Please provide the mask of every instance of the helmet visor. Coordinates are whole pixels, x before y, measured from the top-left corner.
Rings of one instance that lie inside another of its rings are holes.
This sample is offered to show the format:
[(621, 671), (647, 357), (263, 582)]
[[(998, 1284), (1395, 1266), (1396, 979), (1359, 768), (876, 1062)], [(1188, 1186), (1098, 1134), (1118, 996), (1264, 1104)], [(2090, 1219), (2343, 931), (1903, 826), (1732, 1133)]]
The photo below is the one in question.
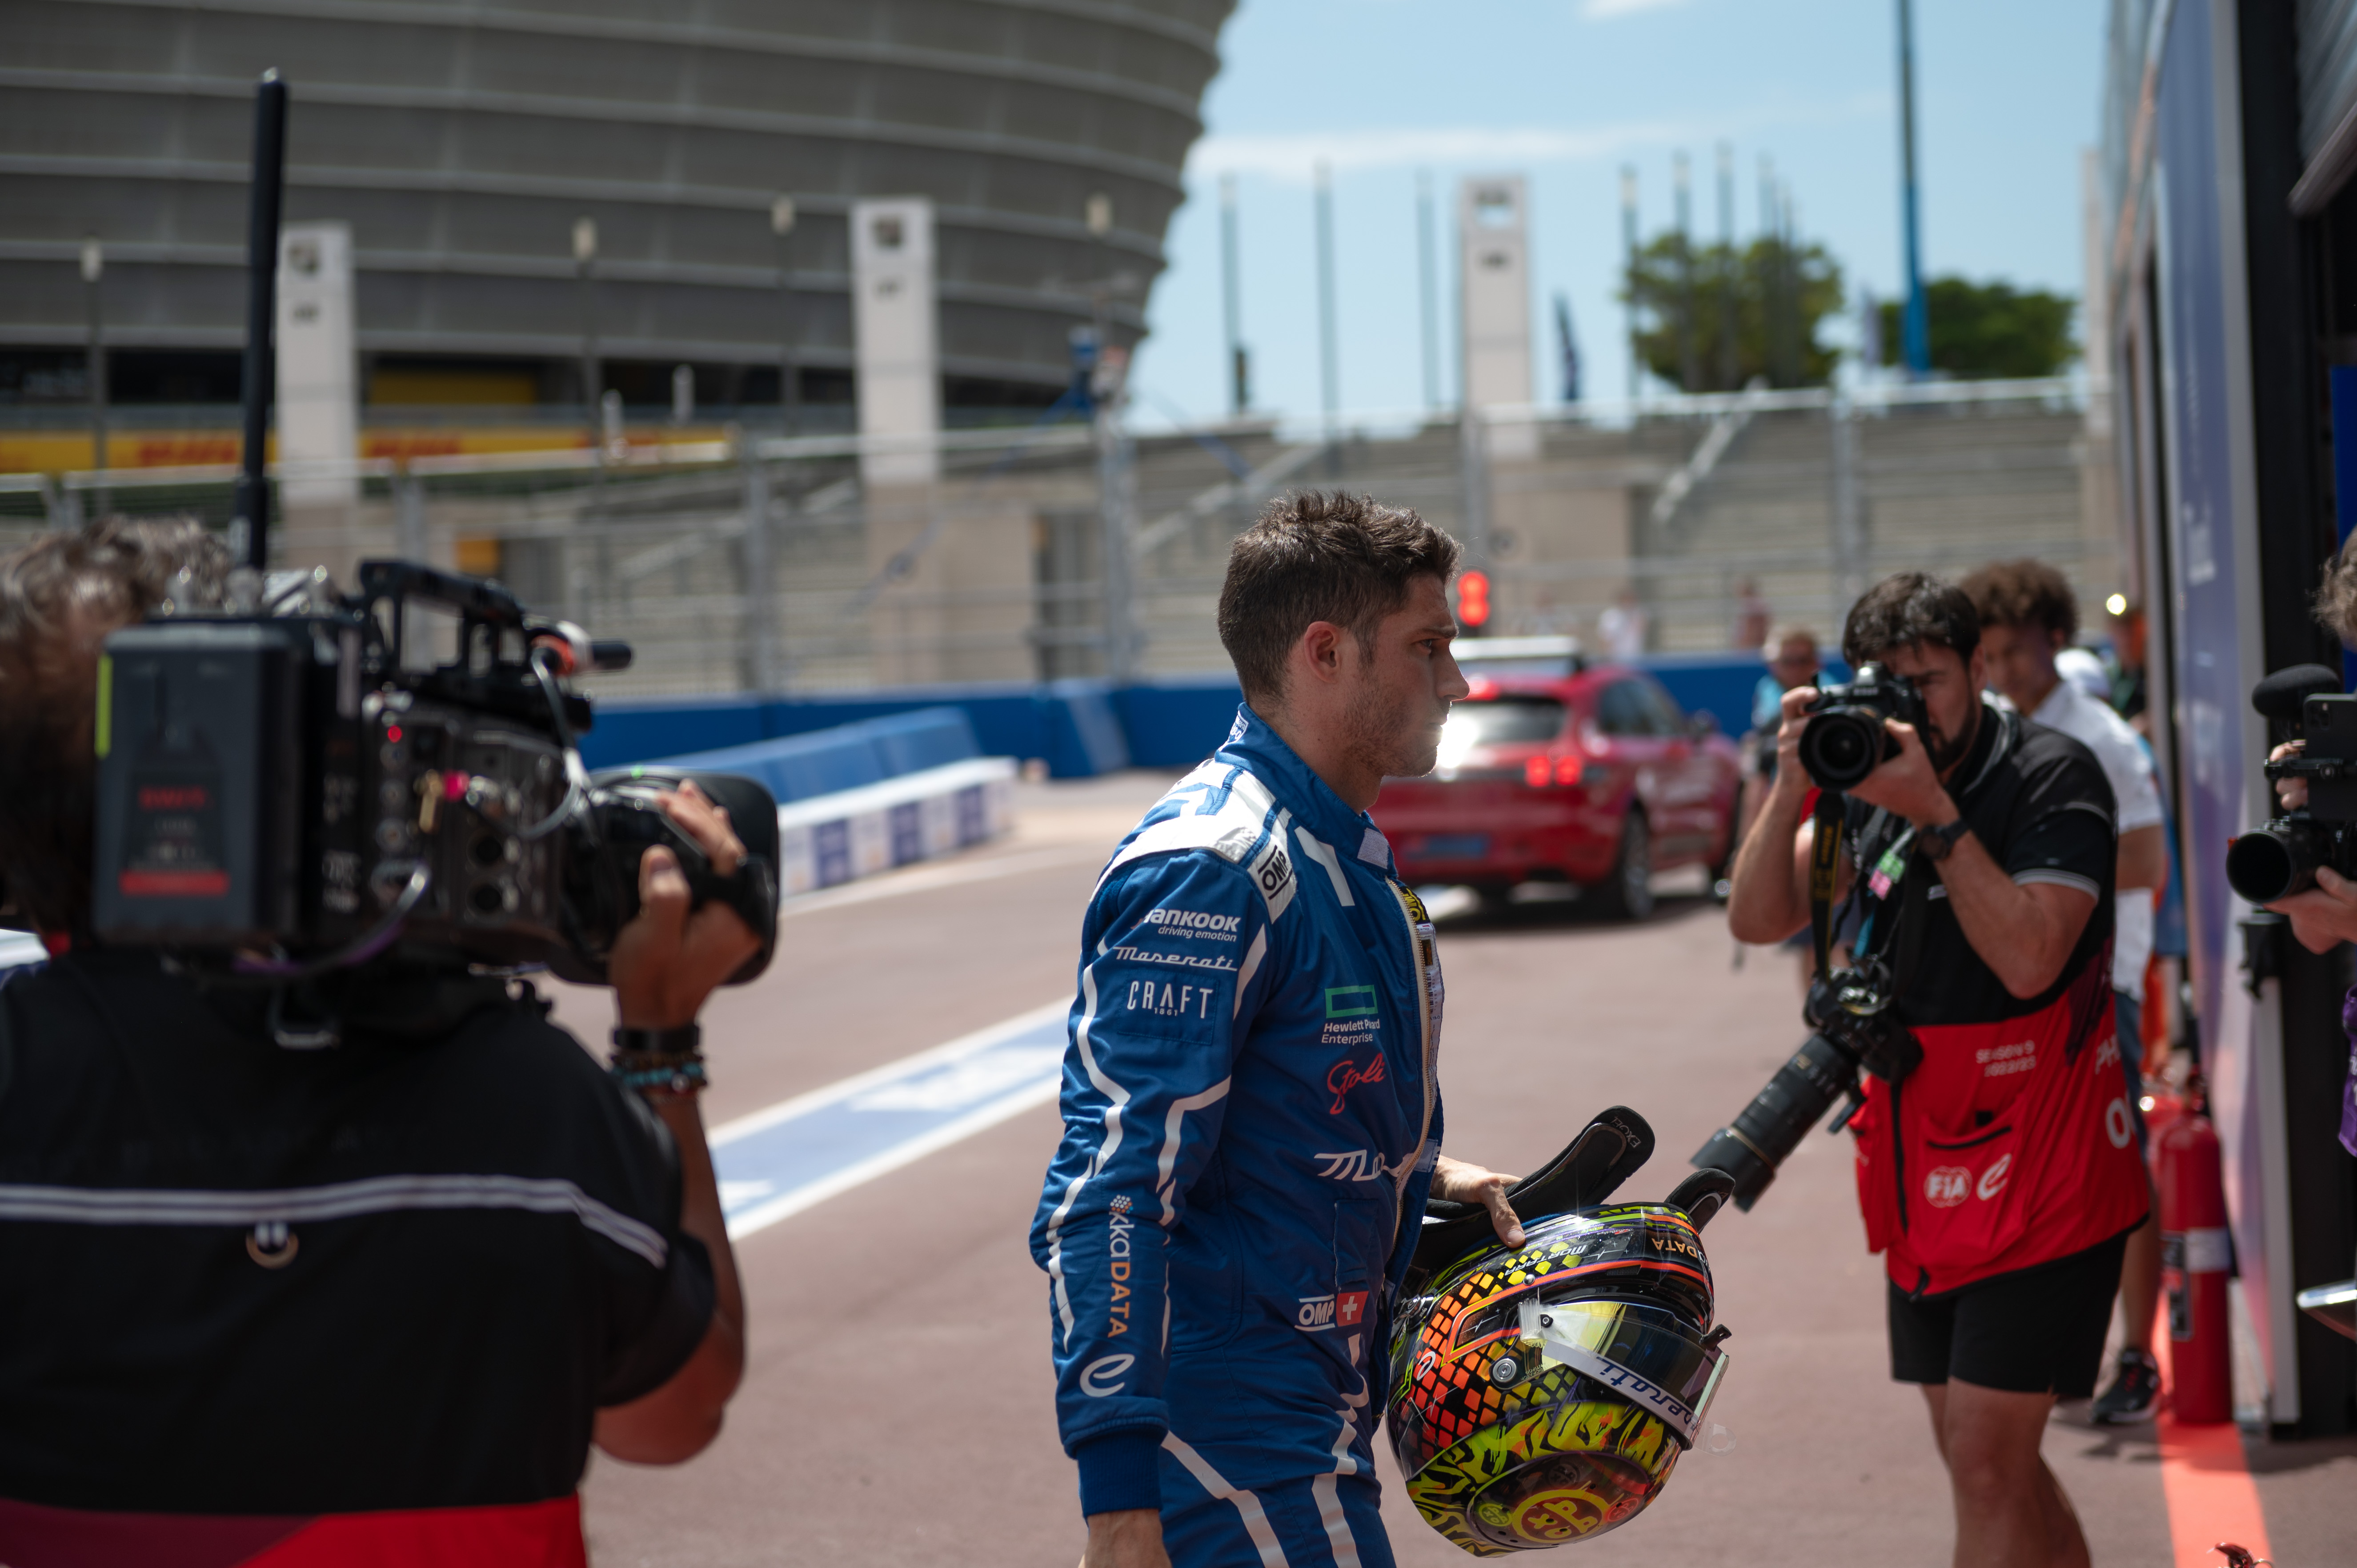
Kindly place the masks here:
[(1543, 1361), (1566, 1365), (1661, 1418), (1677, 1435), (1682, 1445), (1691, 1446), (1728, 1361), (1716, 1345), (1706, 1344), (1668, 1312), (1631, 1303), (1595, 1300), (1548, 1303), (1526, 1298), (1520, 1305), (1523, 1344), (1537, 1346)]

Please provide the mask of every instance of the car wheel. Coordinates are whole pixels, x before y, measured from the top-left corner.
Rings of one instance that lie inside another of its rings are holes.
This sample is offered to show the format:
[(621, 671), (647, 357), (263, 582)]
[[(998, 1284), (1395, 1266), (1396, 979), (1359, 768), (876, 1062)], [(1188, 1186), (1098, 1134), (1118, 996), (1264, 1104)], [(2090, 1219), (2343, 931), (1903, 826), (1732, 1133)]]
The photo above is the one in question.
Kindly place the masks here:
[(1608, 918), (1641, 921), (1653, 912), (1654, 901), (1651, 886), (1652, 855), (1649, 826), (1641, 811), (1632, 809), (1625, 815), (1614, 866), (1609, 877), (1592, 889), (1598, 910)]

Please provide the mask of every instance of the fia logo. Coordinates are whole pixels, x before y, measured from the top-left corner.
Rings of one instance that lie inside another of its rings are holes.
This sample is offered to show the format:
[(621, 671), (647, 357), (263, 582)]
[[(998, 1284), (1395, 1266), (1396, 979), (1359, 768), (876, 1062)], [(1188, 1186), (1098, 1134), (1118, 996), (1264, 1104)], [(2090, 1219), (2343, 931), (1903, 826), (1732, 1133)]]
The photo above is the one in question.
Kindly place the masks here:
[(1968, 1169), (1959, 1166), (1941, 1166), (1927, 1173), (1924, 1181), (1924, 1197), (1934, 1208), (1946, 1208), (1956, 1207), (1964, 1201), (1971, 1190), (1973, 1176)]

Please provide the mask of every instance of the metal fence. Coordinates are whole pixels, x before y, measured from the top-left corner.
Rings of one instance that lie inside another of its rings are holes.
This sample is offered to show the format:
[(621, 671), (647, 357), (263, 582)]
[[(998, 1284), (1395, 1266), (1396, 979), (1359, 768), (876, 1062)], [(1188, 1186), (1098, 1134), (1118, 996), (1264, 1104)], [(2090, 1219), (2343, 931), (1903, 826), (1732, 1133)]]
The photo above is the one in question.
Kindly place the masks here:
[[(862, 469), (899, 454), (849, 437), (619, 444), (602, 451), (419, 458), (281, 474), (280, 557), (349, 578), (359, 559), (394, 553), (502, 579), (528, 601), (635, 644), (637, 664), (600, 686), (612, 694), (844, 689), (931, 682), (1110, 675), (1118, 680), (1224, 668), (1213, 617), (1228, 543), (1267, 499), (1293, 488), (1342, 488), (1415, 509), (1465, 542), (1469, 562), (1491, 575), (1492, 633), (1571, 632), (1594, 640), (1610, 607), (1655, 650), (1724, 648), (1761, 611), (1832, 634), (1851, 597), (1877, 575), (1908, 566), (1955, 572), (2000, 555), (2040, 554), (2097, 597), (2112, 587), (2111, 521), (2089, 488), (2104, 467), (2080, 384), (2047, 380), (1662, 399), (1641, 405), (1354, 418), (1308, 431), (1265, 420), (1153, 433), (1090, 424), (946, 434), (931, 446), (932, 483), (869, 483)], [(0, 477), (0, 535), (21, 537), (96, 514), (191, 514), (226, 525), (232, 470), (208, 468)]]

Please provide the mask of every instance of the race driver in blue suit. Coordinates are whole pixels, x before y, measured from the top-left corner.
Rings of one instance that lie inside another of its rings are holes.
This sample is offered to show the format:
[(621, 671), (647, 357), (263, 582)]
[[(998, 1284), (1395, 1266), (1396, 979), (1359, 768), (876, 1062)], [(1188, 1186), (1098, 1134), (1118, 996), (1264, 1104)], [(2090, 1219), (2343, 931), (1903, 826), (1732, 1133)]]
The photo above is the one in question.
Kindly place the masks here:
[(1432, 925), (1367, 812), (1385, 778), (1429, 771), (1451, 703), (1469, 691), (1448, 650), (1456, 628), (1445, 592), (1458, 549), (1414, 512), (1337, 493), (1275, 500), (1232, 547), (1218, 621), (1246, 698), (1226, 742), (1150, 810), (1105, 866), (1088, 909), (1060, 1100), (1064, 1130), (1031, 1230), (1032, 1253), (1049, 1275), (1060, 1434), (1078, 1465), (1089, 1568), (1389, 1568), (1372, 1462), (1388, 1308), (1410, 1259), (1427, 1194), (1486, 1205), (1509, 1245), (1523, 1239), (1504, 1190), (1513, 1178), (1439, 1155), (1443, 1118), (1435, 1074), (1445, 995)]

